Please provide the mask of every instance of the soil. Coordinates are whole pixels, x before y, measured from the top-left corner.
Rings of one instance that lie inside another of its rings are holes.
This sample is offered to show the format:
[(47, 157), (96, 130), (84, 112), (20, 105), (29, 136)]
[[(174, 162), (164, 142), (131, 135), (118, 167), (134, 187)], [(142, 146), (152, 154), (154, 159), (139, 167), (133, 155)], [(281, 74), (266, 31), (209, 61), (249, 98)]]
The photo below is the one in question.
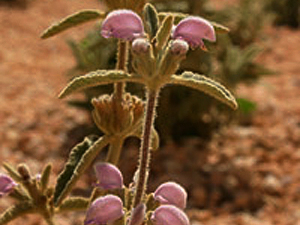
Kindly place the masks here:
[[(211, 142), (206, 143), (196, 138), (190, 138), (180, 145), (172, 143), (166, 145), (154, 154), (149, 190), (152, 190), (163, 181), (174, 180), (186, 187), (189, 194), (188, 214), (193, 225), (233, 224), (240, 225), (295, 225), (300, 224), (300, 79), (300, 30), (291, 30), (285, 27), (268, 27), (265, 31), (265, 39), (259, 43), (266, 49), (257, 59), (272, 70), (277, 71), (276, 75), (264, 77), (251, 86), (238, 85), (237, 95), (251, 100), (257, 103), (257, 111), (232, 125), (223, 128), (215, 134)], [(85, 8), (100, 8), (99, 4), (94, 0), (50, 1), (31, 1), (0, 1), (0, 77), (0, 136), (1, 162), (8, 162), (13, 165), (26, 162), (30, 167), (32, 174), (39, 174), (46, 163), (52, 163), (55, 175), (60, 172), (70, 148), (74, 145), (92, 123), (88, 114), (84, 111), (67, 106), (66, 102), (57, 99), (57, 95), (67, 82), (66, 72), (76, 64), (70, 50), (66, 44), (68, 38), (79, 39), (93, 26), (93, 22), (78, 27), (48, 40), (39, 39), (40, 33), (52, 23), (72, 13)], [(137, 148), (133, 141), (125, 146), (121, 168), (127, 181), (132, 177), (137, 156)], [(58, 224), (81, 224), (83, 213), (71, 213), (58, 217)], [(14, 220), (11, 224), (25, 224), (33, 225), (44, 224), (39, 216), (31, 215)], [(93, 173), (89, 172), (77, 185), (83, 189), (93, 181)], [(14, 202), (8, 198), (1, 198), (0, 212)], [(53, 175), (51, 183), (55, 182)]]

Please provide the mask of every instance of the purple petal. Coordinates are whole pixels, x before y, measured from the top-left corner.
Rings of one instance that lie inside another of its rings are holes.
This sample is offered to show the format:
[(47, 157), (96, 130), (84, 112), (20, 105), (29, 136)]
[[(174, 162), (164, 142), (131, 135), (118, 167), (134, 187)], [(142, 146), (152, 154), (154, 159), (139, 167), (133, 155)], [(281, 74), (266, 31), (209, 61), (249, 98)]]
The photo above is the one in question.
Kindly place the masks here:
[(190, 225), (189, 220), (185, 213), (183, 211), (176, 207), (172, 205), (164, 205), (159, 207), (154, 211), (154, 212), (151, 217), (151, 219), (154, 223), (156, 225)]
[(175, 206), (179, 208), (184, 209), (186, 206), (187, 194), (184, 188), (178, 184), (174, 182), (166, 182), (159, 186), (154, 193), (154, 198), (162, 204), (174, 205)]
[(103, 20), (101, 34), (104, 38), (118, 38), (126, 40), (130, 40), (130, 41), (138, 37), (140, 37), (144, 36), (144, 29), (143, 24), (141, 19), (137, 14), (130, 10), (117, 10), (108, 14), (108, 15), (104, 21)]
[(86, 219), (85, 217), (84, 225), (96, 224), (99, 225), (104, 225), (108, 223), (116, 221), (124, 215), (123, 206), (122, 202), (120, 198), (114, 195), (107, 195), (99, 198), (94, 201), (89, 208), (86, 214)]
[(146, 40), (148, 39), (142, 38), (139, 38), (135, 39), (132, 43), (132, 51), (136, 53), (137, 54), (147, 53), (148, 52), (150, 48), (150, 43)]
[(189, 49), (189, 46), (187, 42), (183, 40), (178, 39), (173, 41), (170, 48), (171, 48), (171, 52), (176, 55), (185, 55)]
[(17, 184), (8, 176), (3, 174), (0, 174), (0, 197), (5, 195), (11, 192)]
[(192, 48), (199, 47), (197, 46), (203, 47), (204, 45), (202, 39), (206, 39), (213, 42), (216, 41), (216, 38), (214, 29), (212, 25), (206, 20), (199, 17), (195, 17), (191, 16), (186, 18), (179, 22), (179, 23), (175, 28), (173, 33), (172, 36), (173, 39), (179, 39), (187, 41)]
[(108, 163), (97, 163), (94, 167), (96, 175), (96, 176), (98, 180), (97, 186), (103, 189), (121, 189), (123, 186), (123, 178), (122, 174), (118, 168), (112, 164)]
[(130, 218), (129, 219), (130, 223), (129, 221), (128, 225), (142, 225), (144, 221), (146, 212), (146, 208), (145, 204), (141, 203), (138, 206), (132, 210), (132, 213)]

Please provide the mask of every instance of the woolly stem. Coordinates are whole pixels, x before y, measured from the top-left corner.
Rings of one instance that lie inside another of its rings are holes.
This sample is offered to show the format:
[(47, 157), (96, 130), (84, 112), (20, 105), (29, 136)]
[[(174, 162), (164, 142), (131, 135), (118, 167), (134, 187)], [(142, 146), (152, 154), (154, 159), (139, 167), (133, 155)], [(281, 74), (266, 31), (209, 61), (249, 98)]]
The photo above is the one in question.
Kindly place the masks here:
[(136, 191), (134, 197), (133, 206), (134, 208), (143, 200), (144, 194), (147, 188), (148, 175), (149, 169), (150, 159), (151, 153), (150, 155), (151, 137), (151, 131), (154, 123), (156, 104), (157, 97), (158, 95), (158, 91), (154, 90), (149, 90), (147, 94), (147, 102), (145, 115), (144, 122), (143, 132), (142, 137), (142, 141), (140, 150), (140, 154), (138, 170), (138, 175), (136, 187)]
[(112, 163), (112, 164), (116, 165), (118, 164), (121, 153), (122, 147), (124, 142), (123, 138), (119, 138), (117, 139), (113, 139), (110, 143), (108, 153), (106, 160), (106, 162)]
[[(128, 52), (128, 42), (125, 42), (121, 40), (119, 40), (118, 43), (118, 49), (117, 60), (117, 64), (116, 69), (120, 70), (127, 71)], [(123, 82), (116, 82), (114, 86), (114, 95), (116, 99), (121, 100), (125, 90), (125, 83)]]

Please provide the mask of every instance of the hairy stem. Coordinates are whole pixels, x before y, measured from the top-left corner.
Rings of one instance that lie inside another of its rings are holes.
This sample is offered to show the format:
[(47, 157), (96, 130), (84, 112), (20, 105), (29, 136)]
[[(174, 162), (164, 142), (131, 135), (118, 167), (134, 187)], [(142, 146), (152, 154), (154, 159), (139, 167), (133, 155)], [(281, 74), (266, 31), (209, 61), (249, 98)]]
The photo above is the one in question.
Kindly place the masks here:
[(144, 125), (143, 129), (142, 140), (140, 151), (140, 156), (138, 170), (138, 175), (136, 187), (136, 191), (134, 196), (133, 207), (136, 207), (142, 200), (147, 187), (148, 174), (149, 170), (150, 158), (151, 132), (154, 122), (155, 113), (157, 96), (158, 96), (158, 91), (149, 90), (147, 94), (147, 103), (144, 121)]
[[(118, 43), (118, 47), (117, 64), (116, 69), (120, 70), (127, 71), (128, 52), (128, 42), (125, 42), (121, 40), (120, 39)], [(123, 82), (116, 82), (114, 88), (114, 95), (116, 98), (121, 100), (125, 89), (125, 83)]]
[(122, 138), (116, 138), (110, 142), (108, 153), (106, 160), (106, 162), (112, 163), (112, 164), (116, 165), (118, 164), (121, 153), (122, 148), (124, 141), (124, 139)]
[[(106, 161), (115, 165), (118, 163), (120, 156), (123, 143), (123, 139), (119, 138), (116, 138), (110, 143), (109, 150), (106, 160)], [(118, 45), (117, 62), (116, 69), (120, 70), (127, 71), (128, 51), (128, 42), (125, 42), (121, 40), (118, 41)], [(114, 84), (113, 102), (114, 108), (116, 111), (122, 104), (123, 100), (123, 95), (125, 91), (125, 83), (123, 82), (118, 82)], [(112, 116), (118, 116), (117, 110)]]

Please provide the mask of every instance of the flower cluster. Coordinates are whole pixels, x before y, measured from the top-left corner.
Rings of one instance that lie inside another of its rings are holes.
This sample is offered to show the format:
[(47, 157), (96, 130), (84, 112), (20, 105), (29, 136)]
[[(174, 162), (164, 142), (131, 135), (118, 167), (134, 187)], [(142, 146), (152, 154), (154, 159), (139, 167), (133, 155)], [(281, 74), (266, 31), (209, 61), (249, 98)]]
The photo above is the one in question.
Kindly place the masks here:
[[(144, 26), (140, 17), (132, 11), (128, 10), (117, 10), (108, 14), (102, 24), (101, 35), (106, 38), (116, 38), (126, 41), (132, 41), (132, 52), (134, 57), (133, 64), (133, 68), (147, 80), (146, 85), (153, 90), (159, 89), (171, 75), (175, 73), (181, 61), (189, 49), (199, 47), (205, 50), (203, 39), (214, 41), (216, 40), (213, 26), (207, 21), (198, 17), (188, 17), (182, 20), (175, 27), (173, 24), (173, 18), (169, 16), (162, 23), (159, 30), (156, 33), (155, 41), (151, 40), (144, 31)], [(134, 183), (128, 188), (124, 186), (122, 174), (116, 166), (108, 163), (99, 163), (95, 165), (95, 170), (98, 181), (96, 186), (101, 194), (94, 197), (86, 214), (85, 225), (100, 224), (116, 224), (120, 221), (129, 225), (140, 225), (149, 220), (151, 224), (158, 225), (189, 225), (189, 219), (183, 211), (186, 206), (187, 193), (179, 184), (172, 182), (167, 182), (162, 184), (156, 189), (154, 193), (144, 196), (141, 202), (132, 201), (132, 195), (136, 188)], [(129, 193), (129, 198), (125, 193)]]
[[(202, 18), (193, 16), (189, 16), (178, 23), (178, 25), (173, 28), (172, 35), (172, 39), (176, 41), (174, 41), (174, 52), (181, 52), (186, 53), (189, 45), (192, 48), (200, 47), (205, 50), (205, 48), (202, 38), (213, 42), (216, 41), (215, 31), (212, 25), (206, 20)], [(144, 28), (141, 18), (135, 13), (129, 10), (117, 10), (110, 13), (104, 21), (102, 25), (101, 33), (103, 37), (108, 38), (116, 38), (133, 41), (133, 40), (138, 38), (145, 37)], [(139, 44), (139, 48), (143, 49)]]
[[(112, 194), (108, 194), (95, 199), (92, 203), (87, 212), (84, 224), (86, 225), (97, 224), (107, 224), (112, 223), (122, 218), (129, 222), (128, 225), (142, 225), (147, 219), (146, 214), (153, 209), (146, 209), (147, 202), (139, 204), (138, 206), (131, 210), (125, 207), (120, 197)], [(167, 182), (160, 185), (153, 194), (154, 201), (157, 203), (155, 208), (149, 218), (154, 225), (189, 225), (189, 220), (185, 213), (182, 211), (186, 206), (187, 193), (182, 186), (174, 182)], [(111, 190), (112, 192), (117, 189), (126, 188), (123, 183), (123, 178), (121, 173), (117, 167), (108, 163), (99, 163), (94, 166), (98, 181), (97, 186), (99, 188), (107, 191)], [(126, 213), (126, 210), (131, 211), (130, 214)], [(128, 218), (125, 218), (128, 214)]]

